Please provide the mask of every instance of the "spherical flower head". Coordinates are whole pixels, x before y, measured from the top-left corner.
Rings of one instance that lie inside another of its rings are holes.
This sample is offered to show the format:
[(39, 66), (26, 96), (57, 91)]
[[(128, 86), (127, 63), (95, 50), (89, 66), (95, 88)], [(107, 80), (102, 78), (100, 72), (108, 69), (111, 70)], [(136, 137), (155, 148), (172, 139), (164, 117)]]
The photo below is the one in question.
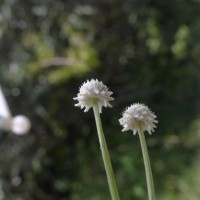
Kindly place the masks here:
[(133, 104), (124, 111), (121, 119), (119, 119), (120, 124), (124, 127), (122, 131), (132, 130), (134, 135), (136, 134), (139, 129), (140, 129), (143, 131), (148, 131), (149, 135), (150, 134), (155, 131), (154, 130), (156, 127), (155, 123), (159, 123), (158, 122), (156, 119), (156, 115), (146, 106), (142, 104), (136, 103), (138, 104)]
[(92, 79), (92, 80), (84, 82), (82, 86), (80, 87), (78, 95), (74, 99), (74, 100), (78, 100), (78, 103), (74, 105), (83, 108), (85, 108), (84, 112), (86, 112), (97, 103), (99, 110), (100, 114), (102, 111), (102, 107), (112, 107), (109, 101), (113, 100), (114, 99), (110, 96), (114, 93), (110, 91), (109, 91), (106, 85), (96, 79), (97, 80)]

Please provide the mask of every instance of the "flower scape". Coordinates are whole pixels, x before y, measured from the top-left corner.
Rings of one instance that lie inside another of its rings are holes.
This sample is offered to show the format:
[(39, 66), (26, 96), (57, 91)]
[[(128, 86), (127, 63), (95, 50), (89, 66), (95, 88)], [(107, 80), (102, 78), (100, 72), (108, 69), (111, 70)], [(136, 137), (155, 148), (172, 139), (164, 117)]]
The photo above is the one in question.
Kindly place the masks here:
[(86, 112), (97, 103), (98, 105), (99, 111), (101, 114), (102, 110), (102, 107), (112, 107), (112, 106), (109, 102), (110, 100), (111, 102), (114, 98), (110, 96), (114, 93), (110, 91), (109, 91), (108, 87), (101, 82), (96, 79), (97, 80), (92, 79), (92, 80), (84, 82), (80, 88), (77, 97), (74, 98), (74, 100), (78, 100), (78, 103), (74, 105), (81, 108), (81, 109), (85, 108), (84, 112)]
[(101, 82), (96, 79), (96, 80), (92, 79), (92, 80), (84, 82), (80, 88), (77, 96), (73, 99), (78, 101), (78, 103), (74, 105), (82, 108), (80, 109), (85, 108), (84, 112), (87, 112), (91, 107), (93, 108), (96, 125), (97, 129), (97, 133), (99, 141), (101, 151), (105, 170), (108, 182), (108, 185), (110, 192), (112, 200), (120, 200), (118, 190), (113, 171), (109, 153), (104, 134), (101, 119), (100, 114), (102, 111), (102, 107), (112, 107), (110, 103), (108, 102), (114, 99), (111, 95), (114, 94), (110, 91), (109, 91), (108, 87)]
[(153, 131), (154, 133), (154, 129), (157, 126), (154, 124), (159, 122), (156, 120), (156, 115), (146, 106), (142, 104), (136, 103), (137, 104), (133, 104), (127, 108), (126, 109), (123, 113), (121, 119), (119, 119), (120, 124), (124, 127), (122, 131), (124, 132), (125, 131), (132, 130), (134, 135), (136, 134), (139, 129), (139, 128), (143, 131), (148, 131), (148, 132), (150, 135)]

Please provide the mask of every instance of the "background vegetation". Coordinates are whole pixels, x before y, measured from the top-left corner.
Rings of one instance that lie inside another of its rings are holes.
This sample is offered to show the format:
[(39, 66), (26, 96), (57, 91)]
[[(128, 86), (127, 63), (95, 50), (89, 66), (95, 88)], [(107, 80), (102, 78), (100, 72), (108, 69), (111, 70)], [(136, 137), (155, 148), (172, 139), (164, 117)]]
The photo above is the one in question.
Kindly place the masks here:
[(142, 156), (138, 138), (130, 133), (122, 134), (118, 121), (124, 108), (134, 102), (146, 103), (158, 115), (159, 123), (156, 133), (152, 136), (146, 135), (149, 147), (155, 181), (157, 197), (163, 200), (198, 200), (200, 196), (199, 186), (200, 184), (199, 153), (200, 141), (200, 55), (200, 0), (170, 0), (166, 1), (146, 0), (142, 1), (132, 0), (106, 0), (96, 1), (88, 0), (58, 1), (48, 0), (41, 1), (35, 0), (0, 0), (0, 82), (9, 103), (13, 115), (22, 114), (27, 115), (32, 123), (32, 128), (29, 134), (21, 137), (1, 131), (0, 138), (0, 200), (78, 200), (82, 199), (101, 200), (110, 200), (97, 137), (92, 111), (85, 114), (79, 109), (74, 107), (74, 102), (72, 98), (76, 96), (79, 87), (86, 79), (97, 78), (103, 81), (114, 93), (113, 109), (104, 109), (102, 116), (108, 145), (110, 150), (114, 169), (121, 195), (122, 200), (142, 200), (147, 199), (147, 194)]

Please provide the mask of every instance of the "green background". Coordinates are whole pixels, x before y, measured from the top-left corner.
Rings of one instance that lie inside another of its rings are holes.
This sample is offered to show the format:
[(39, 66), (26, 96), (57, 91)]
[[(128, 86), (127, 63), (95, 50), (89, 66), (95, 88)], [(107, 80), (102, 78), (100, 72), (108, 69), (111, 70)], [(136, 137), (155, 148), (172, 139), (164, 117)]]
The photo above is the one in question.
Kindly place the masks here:
[(58, 0), (0, 0), (0, 83), (4, 92), (13, 115), (22, 114), (28, 116), (32, 124), (31, 131), (26, 135), (20, 137), (11, 133), (0, 131), (0, 200), (87, 200), (109, 200), (110, 196), (98, 141), (92, 109), (86, 113), (74, 106), (75, 102), (73, 99), (77, 94), (80, 86), (83, 82), (92, 78), (102, 80), (114, 94), (113, 108), (103, 108), (102, 118), (105, 134), (113, 165), (120, 193), (121, 199), (126, 200), (147, 200), (147, 193), (143, 162), (138, 136), (134, 136), (131, 132), (122, 133), (118, 120), (125, 107), (133, 103), (139, 102), (148, 105), (157, 116), (159, 122), (158, 127), (152, 136), (146, 134), (155, 182), (156, 193), (157, 199), (168, 200), (200, 200), (200, 159), (200, 66), (200, 0), (170, 0), (166, 1), (146, 0), (104, 0), (98, 1), (74, 0), (70, 1)]

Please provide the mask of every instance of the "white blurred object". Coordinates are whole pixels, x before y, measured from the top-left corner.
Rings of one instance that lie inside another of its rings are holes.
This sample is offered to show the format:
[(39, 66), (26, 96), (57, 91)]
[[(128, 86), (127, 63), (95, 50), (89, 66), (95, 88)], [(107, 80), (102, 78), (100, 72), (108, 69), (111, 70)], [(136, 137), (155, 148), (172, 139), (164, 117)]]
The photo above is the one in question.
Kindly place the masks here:
[(30, 122), (28, 118), (22, 115), (18, 115), (14, 117), (12, 121), (12, 129), (11, 127), (12, 132), (18, 135), (21, 135), (27, 133), (30, 129), (31, 125)]
[(12, 131), (14, 134), (21, 135), (26, 134), (30, 129), (31, 125), (30, 120), (26, 117), (22, 115), (18, 115), (14, 117), (12, 117), (12, 116), (5, 98), (2, 91), (1, 86), (0, 89), (0, 129), (8, 131)]
[(8, 105), (3, 94), (3, 92), (0, 86), (0, 116), (6, 118), (10, 118), (11, 117), (11, 113), (9, 109)]

